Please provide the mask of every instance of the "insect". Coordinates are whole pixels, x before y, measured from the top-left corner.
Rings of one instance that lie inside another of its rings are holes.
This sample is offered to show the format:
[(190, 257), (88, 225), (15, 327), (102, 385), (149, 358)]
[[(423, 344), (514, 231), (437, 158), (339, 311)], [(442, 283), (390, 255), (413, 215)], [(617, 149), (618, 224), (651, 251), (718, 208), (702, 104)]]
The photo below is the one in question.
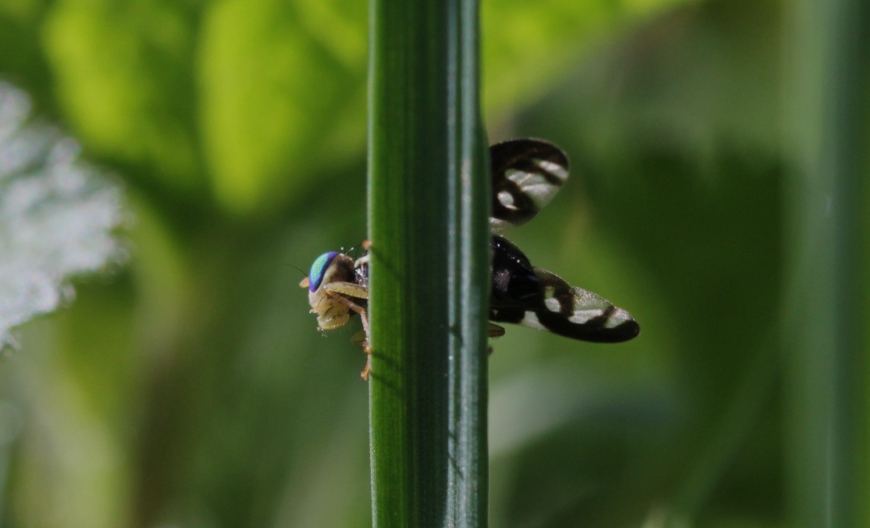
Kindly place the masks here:
[[(361, 346), (368, 355), (366, 365), (361, 374), (362, 379), (367, 380), (371, 367), (371, 349), (369, 345), (369, 326), (366, 308), (368, 297), (368, 252), (355, 261), (346, 254), (332, 251), (322, 254), (313, 262), (309, 275), (300, 282), (301, 287), (308, 288), (311, 313), (316, 313), (319, 327), (323, 331), (341, 327), (347, 323), (353, 313), (359, 314), (362, 321), (363, 331), (352, 338), (355, 343)], [(362, 245), (368, 250), (368, 242), (364, 241)]]
[[(490, 221), (492, 235), (492, 277), (489, 320), (496, 322), (511, 323), (548, 331), (565, 337), (592, 342), (615, 343), (629, 340), (639, 335), (640, 327), (628, 312), (616, 306), (597, 294), (572, 286), (550, 271), (532, 266), (523, 251), (499, 234), (504, 230), (524, 224), (536, 215), (539, 210), (552, 200), (568, 177), (568, 158), (562, 150), (547, 142), (534, 139), (515, 139), (490, 146), (492, 189), (492, 214)], [(502, 335), (505, 331), (496, 325), (490, 325), (490, 336)]]
[[(520, 249), (501, 235), (504, 230), (524, 224), (536, 215), (539, 210), (552, 200), (568, 177), (568, 159), (564, 152), (550, 143), (534, 139), (515, 139), (491, 146), (492, 214), (490, 218), (492, 263), (492, 272), (489, 319), (496, 322), (517, 324), (584, 341), (614, 343), (630, 340), (639, 334), (641, 328), (629, 313), (596, 294), (570, 285), (554, 273), (534, 266)], [(344, 326), (355, 312), (360, 315), (364, 329), (352, 339), (369, 355), (361, 376), (367, 380), (371, 367), (371, 349), (369, 345), (369, 325), (366, 309), (368, 297), (368, 252), (355, 261), (344, 253), (328, 252), (318, 257), (312, 265), (309, 275), (299, 285), (308, 288), (311, 313), (317, 313), (320, 330), (328, 330)], [(488, 333), (491, 338), (505, 334), (503, 327), (490, 323)], [(363, 247), (370, 248), (365, 241)]]

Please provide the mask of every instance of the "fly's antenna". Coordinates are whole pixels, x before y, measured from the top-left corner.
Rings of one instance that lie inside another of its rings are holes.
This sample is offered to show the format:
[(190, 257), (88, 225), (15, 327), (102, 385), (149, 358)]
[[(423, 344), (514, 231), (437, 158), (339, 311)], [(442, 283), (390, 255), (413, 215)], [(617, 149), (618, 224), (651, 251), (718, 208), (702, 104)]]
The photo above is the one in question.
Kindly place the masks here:
[(286, 263), (284, 263), (285, 266), (289, 266), (298, 271), (305, 277), (309, 276), (307, 275), (309, 274), (296, 266), (292, 264)]

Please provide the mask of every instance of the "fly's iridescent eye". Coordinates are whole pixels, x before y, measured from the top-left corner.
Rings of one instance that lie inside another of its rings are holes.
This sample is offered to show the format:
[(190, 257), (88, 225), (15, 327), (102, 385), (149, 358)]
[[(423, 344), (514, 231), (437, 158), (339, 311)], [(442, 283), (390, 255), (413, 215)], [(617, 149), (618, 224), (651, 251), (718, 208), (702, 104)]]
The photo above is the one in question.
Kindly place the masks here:
[(340, 253), (332, 251), (322, 254), (312, 264), (309, 275), (309, 289), (312, 293), (318, 289), (331, 262)]

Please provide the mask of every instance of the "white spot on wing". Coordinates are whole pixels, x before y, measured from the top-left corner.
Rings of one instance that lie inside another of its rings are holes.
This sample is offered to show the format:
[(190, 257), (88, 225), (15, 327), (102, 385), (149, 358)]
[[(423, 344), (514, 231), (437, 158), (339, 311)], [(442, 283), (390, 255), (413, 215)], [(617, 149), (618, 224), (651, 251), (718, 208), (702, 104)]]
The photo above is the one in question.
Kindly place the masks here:
[(522, 189), (525, 193), (532, 197), (537, 203), (546, 202), (550, 199), (551, 195), (556, 193), (554, 186), (544, 181), (532, 183), (523, 186)]
[(511, 223), (504, 220), (493, 217), (490, 217), (490, 229), (493, 234), (498, 234), (509, 228), (513, 226)]
[(580, 311), (577, 311), (568, 319), (571, 323), (580, 325), (588, 323), (592, 319), (601, 316), (603, 312), (600, 310), (584, 310)]
[(552, 312), (560, 312), (561, 306), (558, 300), (554, 297), (550, 297), (545, 299), (545, 304), (548, 309)]
[(547, 330), (540, 322), (537, 317), (535, 313), (531, 311), (526, 311), (524, 318), (521, 323), (524, 326), (541, 330)]
[(560, 190), (560, 186), (552, 183), (539, 173), (535, 172), (529, 172), (512, 169), (505, 172), (505, 175), (507, 179), (515, 183), (523, 193), (531, 198), (539, 209), (545, 206), (555, 195)]
[(534, 176), (533, 174), (528, 172), (515, 169), (508, 169), (505, 173), (506, 178), (522, 187), (527, 180)]
[(539, 167), (563, 181), (567, 180), (568, 176), (568, 173), (564, 166), (558, 164), (547, 160), (535, 160)]
[(615, 312), (610, 316), (605, 324), (605, 328), (615, 328), (629, 321), (633, 320), (632, 316), (625, 310), (620, 308), (616, 308)]
[(516, 208), (514, 203), (514, 199), (511, 193), (506, 191), (500, 191), (497, 196), (500, 203), (505, 207), (509, 209), (515, 210)]

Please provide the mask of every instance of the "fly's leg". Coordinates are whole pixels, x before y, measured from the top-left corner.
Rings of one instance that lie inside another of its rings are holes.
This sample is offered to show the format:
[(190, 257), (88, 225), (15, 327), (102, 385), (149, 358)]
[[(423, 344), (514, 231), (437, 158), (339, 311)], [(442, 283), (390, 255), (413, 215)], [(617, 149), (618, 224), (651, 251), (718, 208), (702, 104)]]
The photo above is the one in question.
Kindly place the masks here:
[(331, 297), (335, 298), (333, 294), (339, 294), (360, 299), (368, 299), (368, 288), (352, 282), (347, 282), (338, 281), (334, 282), (331, 282), (322, 286)]
[(488, 325), (488, 337), (494, 338), (495, 337), (502, 337), (505, 333), (505, 329), (498, 325), (494, 324), (490, 322)]
[[(371, 370), (371, 358), (372, 350), (369, 344), (370, 329), (366, 310), (346, 297), (334, 291), (328, 290), (326, 292), (330, 297), (343, 304), (360, 315), (365, 335), (365, 339), (362, 344), (363, 351), (367, 354), (367, 358), (366, 365), (361, 374), (362, 380), (367, 380)], [(366, 297), (360, 298), (367, 298), (367, 293), (364, 289)]]
[[(505, 334), (505, 329), (498, 325), (494, 324), (490, 322), (488, 325), (488, 337), (493, 338), (500, 337)], [(492, 346), (488, 345), (487, 348), (487, 354), (490, 355), (492, 354), (493, 350)]]

